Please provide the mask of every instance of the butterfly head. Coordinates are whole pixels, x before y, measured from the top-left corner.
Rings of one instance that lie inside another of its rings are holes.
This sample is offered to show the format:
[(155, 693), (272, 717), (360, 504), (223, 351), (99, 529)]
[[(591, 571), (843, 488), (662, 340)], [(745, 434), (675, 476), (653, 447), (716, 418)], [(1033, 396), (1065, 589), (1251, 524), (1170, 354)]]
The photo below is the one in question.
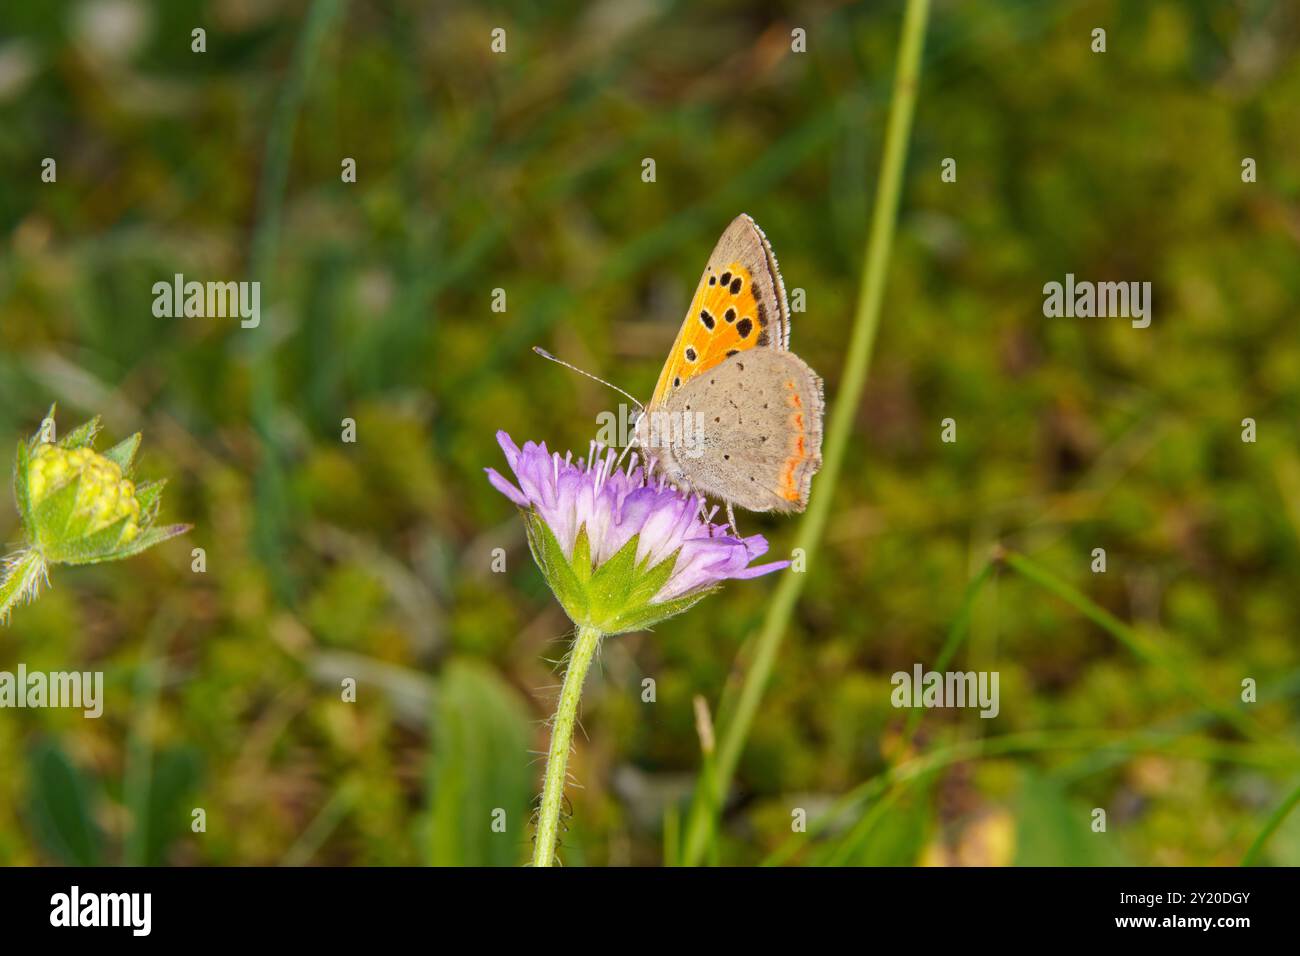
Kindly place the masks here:
[(692, 487), (689, 464), (701, 456), (705, 442), (702, 416), (682, 410), (671, 411), (652, 407), (639, 414), (633, 425), (633, 443), (642, 450), (646, 458), (656, 462), (655, 469), (668, 481), (683, 490)]
[(641, 450), (647, 461), (654, 460), (656, 469), (671, 480), (670, 465), (673, 471), (680, 471), (671, 455), (671, 448), (662, 445), (656, 432), (652, 427), (652, 415), (644, 407), (637, 414), (632, 426), (632, 444)]

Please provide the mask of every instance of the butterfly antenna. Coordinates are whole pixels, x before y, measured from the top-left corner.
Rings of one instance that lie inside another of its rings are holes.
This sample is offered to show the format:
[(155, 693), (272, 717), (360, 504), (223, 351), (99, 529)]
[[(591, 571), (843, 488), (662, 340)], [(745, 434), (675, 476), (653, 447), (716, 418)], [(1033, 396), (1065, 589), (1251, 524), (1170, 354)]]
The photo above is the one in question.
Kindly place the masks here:
[(622, 389), (605, 380), (556, 357), (542, 348), (534, 346), (533, 351), (542, 357), (606, 386), (618, 392), (636, 405), (639, 410), (644, 411), (645, 406), (637, 399)]

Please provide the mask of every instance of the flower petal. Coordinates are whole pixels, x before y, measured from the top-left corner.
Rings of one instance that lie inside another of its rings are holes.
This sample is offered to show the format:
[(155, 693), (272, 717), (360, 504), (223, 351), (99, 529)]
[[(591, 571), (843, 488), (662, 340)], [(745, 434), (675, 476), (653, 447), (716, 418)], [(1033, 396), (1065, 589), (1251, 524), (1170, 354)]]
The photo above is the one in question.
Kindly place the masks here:
[(502, 476), (493, 468), (486, 468), (485, 471), (492, 486), (504, 494), (519, 507), (526, 509), (529, 505), (529, 499), (514, 485)]

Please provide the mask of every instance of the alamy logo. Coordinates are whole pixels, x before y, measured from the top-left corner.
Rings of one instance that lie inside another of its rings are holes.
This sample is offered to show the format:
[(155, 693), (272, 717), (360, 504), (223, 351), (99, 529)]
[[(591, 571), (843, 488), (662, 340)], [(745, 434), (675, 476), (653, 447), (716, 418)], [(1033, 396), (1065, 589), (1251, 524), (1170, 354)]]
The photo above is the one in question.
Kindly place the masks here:
[(901, 670), (890, 677), (895, 690), (891, 693), (891, 704), (897, 708), (980, 708), (981, 718), (995, 718), (1000, 711), (998, 672), (948, 672), (924, 671), (920, 663), (914, 665), (912, 674)]
[(28, 671), (25, 664), (20, 663), (16, 672), (0, 671), (0, 708), (63, 708), (82, 709), (86, 718), (99, 718), (103, 711), (103, 672)]
[(1151, 282), (1076, 282), (1073, 273), (1067, 273), (1064, 284), (1054, 281), (1046, 283), (1043, 288), (1044, 299), (1043, 310), (1044, 317), (1123, 317), (1132, 319), (1131, 325), (1135, 328), (1147, 328), (1151, 321)]
[(56, 893), (51, 898), (50, 925), (56, 927), (130, 927), (134, 936), (148, 936), (151, 931), (151, 893), (81, 893), (77, 885), (73, 885), (68, 893)]
[(260, 323), (260, 281), (201, 282), (184, 280), (183, 274), (177, 273), (171, 282), (160, 281), (151, 286), (154, 297), (152, 312), (156, 318), (216, 318), (239, 317), (243, 328), (256, 328)]

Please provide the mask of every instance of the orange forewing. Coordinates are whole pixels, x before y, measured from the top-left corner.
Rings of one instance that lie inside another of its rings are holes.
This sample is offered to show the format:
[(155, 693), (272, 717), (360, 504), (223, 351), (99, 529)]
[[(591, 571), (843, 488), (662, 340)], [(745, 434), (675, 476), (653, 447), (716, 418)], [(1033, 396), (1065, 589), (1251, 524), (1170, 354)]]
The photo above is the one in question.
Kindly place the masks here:
[(754, 294), (751, 274), (740, 262), (732, 262), (719, 271), (710, 266), (702, 277), (682, 326), (656, 385), (649, 407), (657, 407), (670, 391), (720, 363), (732, 354), (767, 344), (767, 321)]

